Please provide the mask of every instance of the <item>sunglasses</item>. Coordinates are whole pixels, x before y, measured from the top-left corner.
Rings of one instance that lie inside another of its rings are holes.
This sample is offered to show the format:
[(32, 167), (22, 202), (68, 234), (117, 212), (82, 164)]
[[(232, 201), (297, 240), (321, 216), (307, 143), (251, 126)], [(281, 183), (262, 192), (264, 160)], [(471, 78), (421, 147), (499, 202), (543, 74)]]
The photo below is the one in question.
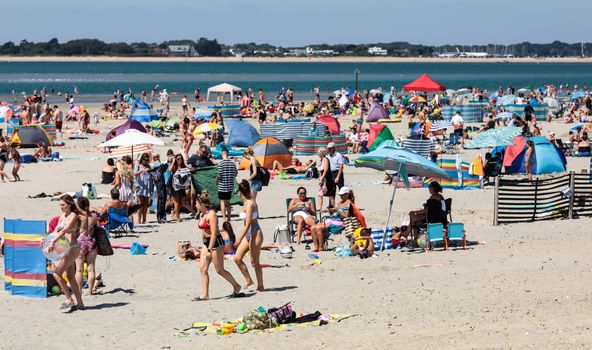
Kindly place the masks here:
[(306, 195), (306, 192), (299, 192), (298, 195)]

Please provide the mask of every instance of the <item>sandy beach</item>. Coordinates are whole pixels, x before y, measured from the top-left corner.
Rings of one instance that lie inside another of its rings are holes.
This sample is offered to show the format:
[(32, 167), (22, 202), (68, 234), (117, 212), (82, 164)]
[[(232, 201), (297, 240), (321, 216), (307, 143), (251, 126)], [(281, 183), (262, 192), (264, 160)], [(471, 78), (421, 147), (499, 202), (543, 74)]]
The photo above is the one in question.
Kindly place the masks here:
[[(470, 240), (481, 243), (466, 250), (403, 253), (396, 250), (385, 251), (375, 258), (339, 257), (330, 252), (321, 253), (322, 265), (310, 265), (304, 247), (296, 247), (295, 257), (289, 260), (268, 251), (262, 253), (262, 262), (273, 266), (263, 270), (268, 291), (240, 299), (227, 299), (231, 291), (223, 279), (210, 269), (212, 301), (190, 302), (199, 292), (199, 267), (197, 262), (171, 261), (178, 240), (191, 240), (194, 245), (201, 239), (195, 219), (173, 224), (156, 225), (154, 215), (148, 215), (149, 224), (137, 226), (135, 236), (113, 239), (112, 243), (144, 243), (149, 245), (147, 255), (133, 256), (126, 250), (119, 250), (110, 258), (99, 257), (96, 265), (106, 284), (99, 295), (90, 296), (84, 291), (85, 311), (63, 314), (57, 310), (63, 297), (36, 299), (9, 296), (4, 290), (0, 294), (0, 349), (45, 348), (50, 340), (65, 348), (155, 349), (234, 348), (268, 349), (279, 346), (290, 349), (418, 348), (461, 349), (469, 348), (492, 349), (586, 349), (592, 347), (591, 296), (592, 241), (588, 240), (592, 218), (525, 224), (493, 226), (493, 188), (464, 191), (445, 190), (444, 195), (453, 199), (453, 220), (464, 223)], [(0, 183), (1, 217), (46, 220), (59, 214), (58, 201), (26, 198), (40, 193), (79, 191), (83, 182), (99, 182), (100, 172), (108, 156), (95, 150), (108, 131), (124, 121), (102, 121), (98, 126), (101, 132), (84, 140), (65, 140), (66, 146), (57, 148), (64, 161), (22, 165), (21, 183)], [(296, 311), (353, 314), (351, 318), (325, 326), (265, 334), (178, 337), (178, 333), (193, 323), (236, 319), (258, 306), (270, 307), (282, 305), (292, 301)], [(346, 167), (346, 181), (355, 192), (357, 202), (372, 227), (384, 225), (391, 188), (379, 183), (384, 175), (374, 170)], [(306, 186), (311, 194), (318, 191), (317, 182), (275, 179), (258, 196), (262, 229), (267, 242), (272, 241), (274, 228), (286, 221), (284, 199), (295, 195), (297, 186)], [(393, 218), (397, 226), (402, 213), (418, 209), (428, 196), (427, 188), (397, 191)], [(565, 138), (571, 125), (544, 122), (544, 131), (555, 130), (558, 137)], [(569, 158), (568, 170), (588, 169), (589, 158)], [(177, 150), (180, 144), (169, 136), (156, 151), (163, 156), (168, 148)], [(396, 136), (407, 133), (406, 125), (388, 124)], [(65, 58), (0, 58), (9, 61), (61, 60)], [(461, 154), (463, 160), (470, 162), (480, 152), (464, 150)], [(225, 266), (237, 279), (241, 274), (230, 260)], [(71, 58), (66, 60), (128, 60), (124, 58)], [(97, 185), (98, 193), (109, 193), (109, 185)], [(344, 237), (337, 236), (331, 246), (344, 245)], [(237, 216), (232, 223), (236, 230), (243, 227)], [(99, 110), (99, 104), (88, 105), (92, 115)], [(103, 204), (104, 200), (92, 200), (92, 206)], [(20, 150), (25, 155), (33, 150)]]
[(581, 58), (579, 57), (548, 57), (544, 58), (528, 57), (502, 58), (449, 58), (427, 57), (382, 57), (378, 56), (374, 57), (368, 56), (361, 57), (351, 56), (327, 57), (147, 57), (79, 56), (0, 56), (0, 62), (220, 62), (271, 63), (275, 62), (279, 63), (284, 62), (298, 62), (302, 63), (309, 62), (363, 63), (394, 63), (398, 62), (403, 63), (498, 63), (502, 62), (515, 63), (592, 63), (592, 57)]

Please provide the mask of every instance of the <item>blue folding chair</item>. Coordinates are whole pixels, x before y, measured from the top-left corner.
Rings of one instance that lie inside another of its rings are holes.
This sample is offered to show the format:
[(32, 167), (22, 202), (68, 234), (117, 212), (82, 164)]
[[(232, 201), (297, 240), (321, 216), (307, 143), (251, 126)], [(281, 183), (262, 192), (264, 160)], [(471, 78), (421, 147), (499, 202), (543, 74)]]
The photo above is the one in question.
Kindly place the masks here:
[(109, 232), (117, 236), (121, 236), (128, 233), (129, 231), (133, 230), (134, 225), (132, 221), (128, 217), (128, 213), (127, 208), (117, 209), (110, 207), (109, 210), (109, 221), (104, 228)]
[(446, 236), (444, 230), (444, 225), (441, 223), (429, 223), (427, 227), (426, 251), (430, 249), (431, 246), (435, 243), (442, 242), (444, 245), (444, 250), (447, 250), (447, 243)]
[(466, 234), (463, 223), (450, 223), (448, 225), (447, 240), (448, 242), (453, 241), (462, 241), (463, 245), (463, 249), (466, 249)]

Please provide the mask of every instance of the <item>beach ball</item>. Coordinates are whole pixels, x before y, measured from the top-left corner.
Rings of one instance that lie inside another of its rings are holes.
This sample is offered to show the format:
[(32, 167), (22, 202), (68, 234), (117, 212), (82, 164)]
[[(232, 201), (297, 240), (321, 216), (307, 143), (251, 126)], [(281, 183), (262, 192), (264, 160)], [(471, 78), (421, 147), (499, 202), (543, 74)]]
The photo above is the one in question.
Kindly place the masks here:
[(43, 245), (42, 251), (43, 255), (48, 259), (52, 261), (59, 261), (63, 257), (68, 254), (70, 249), (70, 245), (68, 241), (63, 237), (54, 243), (54, 249), (50, 252), (47, 247), (49, 246), (50, 242), (54, 239), (56, 235), (55, 233), (52, 233), (45, 237), (45, 238), (42, 242), (42, 247)]
[(58, 285), (54, 285), (51, 289), (51, 293), (54, 294), (60, 294), (61, 292), (60, 287)]
[(425, 249), (427, 246), (427, 237), (424, 233), (417, 238), (417, 244), (420, 248)]

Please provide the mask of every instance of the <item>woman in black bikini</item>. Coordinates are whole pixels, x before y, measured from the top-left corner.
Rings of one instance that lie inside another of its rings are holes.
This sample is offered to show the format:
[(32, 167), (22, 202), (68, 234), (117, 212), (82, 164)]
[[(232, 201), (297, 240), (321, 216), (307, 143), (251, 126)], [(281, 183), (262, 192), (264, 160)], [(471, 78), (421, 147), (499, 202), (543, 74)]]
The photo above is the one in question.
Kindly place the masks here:
[(0, 135), (0, 179), (2, 182), (6, 182), (5, 178), (8, 180), (10, 180), (8, 176), (4, 171), (5, 163), (7, 162), (8, 158), (8, 145), (4, 137)]
[(209, 276), (208, 272), (210, 264), (213, 261), (217, 273), (230, 283), (233, 287), (233, 293), (230, 297), (243, 297), (246, 295), (240, 292), (241, 287), (227, 270), (224, 269), (224, 241), (218, 229), (218, 218), (208, 193), (205, 189), (198, 197), (197, 203), (199, 212), (198, 221), (198, 226), (202, 231), (203, 243), (204, 245), (201, 250), (200, 259), (201, 286), (202, 294), (191, 301), (209, 300)]

